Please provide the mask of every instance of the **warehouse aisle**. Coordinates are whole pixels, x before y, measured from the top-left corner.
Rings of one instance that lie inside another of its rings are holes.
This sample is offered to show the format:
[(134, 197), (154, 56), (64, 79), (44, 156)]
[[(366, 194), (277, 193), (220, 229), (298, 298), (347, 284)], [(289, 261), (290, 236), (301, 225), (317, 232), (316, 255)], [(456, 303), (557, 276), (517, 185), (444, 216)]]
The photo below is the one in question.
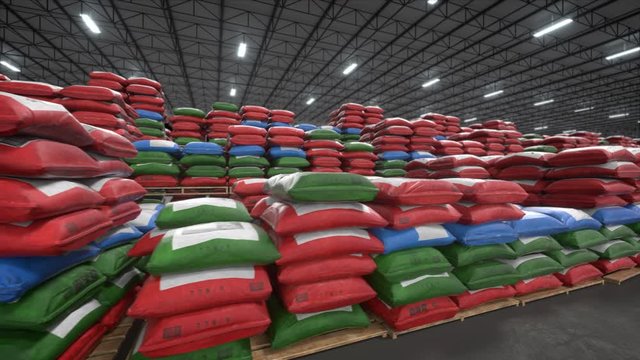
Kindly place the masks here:
[(640, 307), (637, 300), (640, 296), (640, 277), (624, 282), (621, 286), (608, 285), (588, 288), (566, 296), (559, 296), (531, 303), (523, 308), (509, 308), (469, 319), (465, 322), (448, 324), (400, 336), (397, 340), (377, 339), (332, 350), (304, 358), (310, 360), (358, 360), (363, 359), (428, 360), (539, 359), (551, 360), (590, 359), (638, 359), (640, 352), (638, 333), (640, 329)]

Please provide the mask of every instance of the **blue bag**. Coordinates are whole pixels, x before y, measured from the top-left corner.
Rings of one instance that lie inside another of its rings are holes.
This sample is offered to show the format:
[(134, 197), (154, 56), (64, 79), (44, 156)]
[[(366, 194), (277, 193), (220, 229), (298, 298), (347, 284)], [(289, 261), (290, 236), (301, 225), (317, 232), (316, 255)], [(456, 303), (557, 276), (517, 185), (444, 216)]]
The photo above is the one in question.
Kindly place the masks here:
[(342, 134), (351, 134), (358, 135), (360, 134), (362, 130), (358, 128), (342, 128), (341, 131)]
[(455, 236), (458, 242), (469, 246), (508, 243), (512, 242), (518, 239), (518, 236), (513, 228), (506, 222), (491, 222), (477, 225), (465, 225), (456, 223), (446, 224), (443, 226)]
[(264, 128), (266, 129), (268, 125), (268, 123), (267, 122), (263, 122), (259, 120), (243, 120), (242, 122), (241, 120), (241, 125), (251, 126), (255, 127)]
[(436, 156), (426, 151), (412, 151), (414, 152), (410, 152), (410, 158), (413, 160), (423, 158), (436, 158)]
[(16, 301), (28, 291), (49, 279), (66, 270), (83, 262), (89, 261), (97, 256), (101, 252), (97, 247), (89, 245), (81, 249), (75, 250), (59, 256), (27, 257), (14, 257), (0, 258), (0, 303), (8, 303)]
[(205, 142), (191, 142), (184, 146), (183, 150), (184, 154), (193, 154), (216, 155), (224, 155), (224, 149), (219, 145), (215, 143)]
[(149, 203), (145, 204), (140, 204), (141, 212), (137, 218), (127, 223), (127, 224), (135, 227), (143, 233), (145, 233), (155, 228), (155, 222), (159, 212), (161, 210), (164, 208), (164, 204), (156, 204)]
[(371, 230), (373, 234), (384, 243), (384, 253), (387, 254), (395, 251), (419, 247), (432, 246), (441, 246), (448, 245), (454, 242), (456, 238), (441, 225), (433, 224), (431, 225), (424, 225), (401, 230), (397, 230), (389, 228), (375, 228)]
[(387, 151), (379, 154), (378, 155), (379, 159), (382, 160), (406, 160), (410, 159), (410, 157), (409, 153), (402, 151)]
[(102, 237), (96, 240), (93, 245), (97, 247), (101, 250), (109, 249), (109, 248), (128, 243), (143, 236), (143, 233), (134, 226), (129, 224), (125, 224), (114, 229)]
[(434, 137), (434, 139), (439, 140), (446, 140), (447, 138), (446, 136), (442, 135), (438, 135)]
[(140, 140), (134, 142), (134, 145), (138, 151), (155, 151), (168, 153), (174, 155), (179, 155), (181, 152), (180, 146), (172, 141), (166, 140)]
[(292, 125), (288, 123), (280, 122), (271, 122), (267, 124), (269, 128), (274, 127), (292, 127)]
[(275, 159), (285, 157), (295, 157), (306, 158), (306, 153), (302, 149), (290, 147), (281, 147), (277, 146), (269, 149), (267, 155), (271, 158)]
[(317, 127), (316, 125), (307, 123), (303, 123), (293, 126), (296, 128), (298, 128), (304, 130), (305, 132), (308, 131), (316, 129)]
[(640, 222), (640, 213), (637, 212), (627, 207), (615, 206), (607, 207), (593, 209), (585, 211), (589, 214), (595, 219), (599, 221), (604, 225), (621, 225), (633, 223)]
[(518, 220), (510, 221), (511, 225), (518, 235), (520, 237), (528, 237), (548, 235), (569, 231), (567, 227), (563, 223), (551, 216), (542, 213), (524, 210), (525, 216)]
[(588, 229), (598, 230), (602, 227), (601, 223), (593, 218), (583, 211), (578, 209), (558, 207), (526, 207), (522, 210), (536, 212), (548, 215), (563, 223), (566, 227), (566, 231), (572, 231)]
[(262, 147), (257, 145), (242, 145), (238, 146), (232, 146), (227, 153), (231, 156), (244, 156), (248, 155), (253, 156), (264, 156), (266, 150)]
[(158, 121), (163, 121), (164, 119), (163, 115), (159, 113), (151, 111), (139, 109), (137, 109), (136, 112), (140, 118), (146, 118)]

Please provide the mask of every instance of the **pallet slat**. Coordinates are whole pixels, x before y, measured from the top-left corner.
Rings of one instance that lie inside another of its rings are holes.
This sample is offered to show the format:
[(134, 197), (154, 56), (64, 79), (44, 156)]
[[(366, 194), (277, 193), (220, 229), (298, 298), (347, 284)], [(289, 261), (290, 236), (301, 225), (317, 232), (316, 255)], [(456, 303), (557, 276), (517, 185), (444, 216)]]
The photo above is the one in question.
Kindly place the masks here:
[(554, 289), (544, 290), (525, 295), (520, 296), (516, 297), (520, 302), (520, 306), (525, 306), (527, 303), (551, 297), (565, 294), (567, 295), (574, 291), (597, 285), (601, 285), (605, 282), (601, 279), (597, 279), (584, 282), (570, 287), (564, 286)]
[(634, 277), (640, 275), (640, 267), (636, 267), (630, 269), (620, 270), (604, 276), (605, 282), (620, 285), (621, 283)]

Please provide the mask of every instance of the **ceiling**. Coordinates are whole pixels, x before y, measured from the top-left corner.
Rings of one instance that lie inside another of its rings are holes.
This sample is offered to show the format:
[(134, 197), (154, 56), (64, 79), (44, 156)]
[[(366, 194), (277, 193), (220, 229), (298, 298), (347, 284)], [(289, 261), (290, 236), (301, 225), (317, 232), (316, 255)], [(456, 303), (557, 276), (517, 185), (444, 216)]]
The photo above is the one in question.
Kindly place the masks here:
[[(543, 134), (575, 129), (636, 135), (640, 113), (640, 53), (608, 61), (604, 57), (640, 45), (640, 2), (636, 0), (569, 0), (552, 1), (494, 0), (441, 0), (430, 6), (426, 0), (277, 1), (221, 0), (213, 1), (177, 0), (0, 0), (1, 58), (22, 68), (18, 74), (0, 69), (14, 79), (41, 81), (62, 85), (86, 83), (90, 70), (114, 71), (125, 76), (146, 76), (160, 81), (171, 106), (194, 106), (207, 110), (215, 100), (295, 110), (298, 122), (326, 123), (329, 112), (347, 101), (383, 106), (387, 115), (411, 118), (428, 111), (481, 120), (500, 118), (514, 121), (525, 133), (544, 126)], [(565, 17), (573, 18), (573, 23), (541, 38), (532, 37), (534, 32)], [(90, 33), (80, 18), (80, 13), (89, 14), (101, 28), (101, 34)], [(237, 56), (238, 44), (247, 42), (247, 55), (242, 58)], [(359, 64), (353, 72), (343, 76), (343, 70), (352, 62)], [(441, 81), (423, 89), (422, 84), (436, 77)], [(534, 107), (533, 103), (554, 98), (554, 103)], [(501, 89), (501, 94), (487, 99), (482, 95)], [(609, 119), (609, 114), (630, 113), (625, 117)], [(235, 98), (229, 95), (231, 87), (238, 89)], [(309, 98), (316, 98), (311, 105), (305, 104)], [(573, 110), (594, 107), (581, 113)]]

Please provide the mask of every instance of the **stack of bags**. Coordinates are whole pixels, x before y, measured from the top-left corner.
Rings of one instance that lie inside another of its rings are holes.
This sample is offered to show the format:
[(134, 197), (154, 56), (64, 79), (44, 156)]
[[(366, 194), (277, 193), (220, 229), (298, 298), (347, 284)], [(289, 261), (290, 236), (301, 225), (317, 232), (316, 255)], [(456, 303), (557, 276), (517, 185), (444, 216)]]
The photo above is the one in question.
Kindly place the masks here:
[(172, 124), (171, 136), (176, 143), (180, 145), (185, 145), (191, 142), (200, 142), (205, 140), (206, 132), (201, 127), (205, 122), (205, 112), (199, 109), (185, 107), (173, 108), (174, 115), (168, 119)]
[[(210, 358), (219, 351), (218, 345), (235, 346), (233, 342), (263, 333), (271, 322), (265, 304), (272, 291), (265, 266), (281, 257), (264, 229), (248, 222), (252, 219), (242, 204), (232, 199), (208, 198), (197, 198), (167, 204), (160, 212), (156, 220), (159, 231), (149, 241), (158, 243), (149, 247), (152, 252), (146, 267), (152, 276), (145, 282), (128, 312), (129, 316), (147, 320), (133, 358), (159, 358), (188, 354), (195, 357)], [(242, 348), (246, 350), (249, 341), (242, 341)]]
[(421, 119), (431, 120), (437, 125), (436, 130), (440, 132), (439, 135), (446, 136), (451, 136), (461, 132), (460, 122), (461, 123), (460, 118), (453, 116), (446, 116), (441, 114), (435, 113), (428, 113), (421, 115)]
[(137, 217), (141, 210), (134, 201), (144, 195), (144, 190), (132, 181), (114, 176), (130, 174), (125, 164), (118, 171), (115, 163), (121, 160), (96, 160), (83, 151), (89, 149), (105, 156), (130, 156), (136, 152), (131, 143), (116, 134), (96, 129), (89, 132), (62, 106), (1, 93), (0, 100), (3, 106), (3, 126), (0, 132), (0, 164), (1, 185), (0, 212), (0, 349), (8, 359), (77, 359), (87, 355), (87, 349), (119, 321), (131, 298), (126, 296), (142, 278), (140, 272), (133, 268), (135, 262), (126, 257), (130, 242), (141, 236), (139, 231), (123, 224)]
[(282, 257), (276, 261), (278, 296), (271, 299), (268, 304), (273, 323), (268, 332), (272, 348), (281, 348), (310, 337), (346, 328), (368, 327), (370, 321), (359, 304), (375, 297), (375, 292), (362, 277), (375, 270), (375, 263), (368, 254), (382, 253), (383, 245), (366, 228), (385, 226), (386, 221), (373, 210), (360, 202), (373, 200), (377, 192), (376, 187), (364, 177), (354, 174), (328, 174), (304, 172), (274, 177), (267, 181), (266, 190), (276, 201), (261, 214), (261, 219), (271, 232)]
[(269, 148), (267, 155), (270, 161), (271, 166), (268, 170), (266, 176), (270, 177), (281, 174), (289, 174), (301, 171), (309, 167), (310, 163), (306, 159), (306, 154), (303, 149), (305, 132), (301, 129), (289, 126), (276, 126), (268, 128), (268, 137), (267, 141)]
[(484, 157), (482, 158), (472, 155), (462, 155), (452, 155), (435, 158), (426, 158), (413, 160), (408, 163), (405, 168), (407, 171), (407, 177), (416, 178), (430, 178), (434, 179), (449, 178), (470, 178), (483, 179), (491, 176), (486, 168), (490, 165), (486, 162)]
[(145, 187), (178, 187), (181, 170), (177, 164), (181, 154), (181, 149), (176, 143), (166, 140), (141, 140), (133, 143), (138, 151), (137, 156), (126, 160), (129, 165), (133, 168), (133, 176), (135, 181)]
[(492, 166), (490, 170), (493, 178), (513, 181), (519, 184), (530, 196), (522, 204), (529, 206), (533, 206), (541, 204), (544, 189), (548, 183), (544, 178), (548, 168), (548, 162), (554, 155), (553, 153), (545, 152), (526, 151), (519, 153), (511, 154), (497, 158), (491, 162)]
[(223, 102), (214, 102), (212, 105), (212, 110), (206, 116), (206, 123), (208, 126), (207, 138), (209, 142), (214, 142), (222, 146), (227, 146), (228, 127), (232, 125), (240, 125), (240, 121), (242, 117), (238, 112), (238, 107), (234, 104)]
[(179, 163), (182, 167), (182, 177), (179, 184), (184, 187), (225, 186), (227, 182), (226, 175), (226, 169), (227, 161), (224, 155), (224, 151), (223, 147), (215, 143), (203, 142), (190, 142), (183, 147), (182, 152), (183, 156), (180, 158)]
[(245, 105), (240, 108), (241, 122), (242, 125), (252, 126), (261, 128), (265, 129), (269, 126), (270, 110), (264, 107), (255, 105)]
[(548, 137), (541, 141), (538, 145), (543, 145), (555, 147), (559, 151), (576, 148), (587, 147), (592, 145), (590, 140), (586, 138), (580, 137), (576, 137), (561, 135), (554, 136)]
[(331, 128), (320, 127), (312, 130), (305, 131), (305, 141), (303, 146), (305, 150), (306, 157), (310, 164), (309, 170), (313, 172), (342, 172), (341, 166), (342, 164), (342, 155), (341, 151), (345, 147), (339, 140), (341, 135)]
[(342, 152), (342, 171), (367, 176), (371, 176), (375, 175), (376, 160), (378, 159), (374, 152), (374, 146), (367, 143), (354, 141), (345, 143)]
[(364, 113), (364, 120), (365, 120), (364, 124), (367, 125), (374, 125), (381, 121), (384, 117), (384, 109), (381, 108), (377, 106), (365, 106)]
[(8, 80), (0, 82), (0, 92), (5, 92), (17, 95), (28, 97), (32, 99), (50, 102), (57, 102), (60, 96), (59, 93), (63, 88), (46, 83), (28, 81)]
[(413, 128), (413, 123), (407, 120), (400, 118), (387, 118), (372, 126), (367, 126), (363, 131), (360, 141), (369, 142), (374, 146), (374, 151), (378, 156), (379, 160), (376, 163), (376, 175), (386, 177), (403, 177), (406, 173), (404, 169), (407, 160), (411, 158), (409, 146), (414, 133)]
[(235, 182), (232, 187), (232, 193), (231, 198), (242, 202), (249, 212), (251, 212), (258, 202), (267, 197), (264, 187), (267, 181), (266, 179), (255, 178), (253, 179), (243, 179)]
[[(265, 171), (269, 166), (269, 161), (264, 157), (265, 153), (267, 130), (264, 128), (251, 125), (232, 125), (228, 127), (228, 168), (229, 183), (233, 183), (235, 179), (250, 178), (261, 178), (265, 176)], [(243, 120), (243, 123), (251, 122), (256, 120)], [(246, 113), (251, 115), (251, 112)]]
[(416, 159), (433, 157), (432, 155), (435, 151), (434, 145), (439, 141), (434, 138), (441, 133), (436, 129), (438, 125), (433, 121), (425, 119), (416, 119), (411, 121), (414, 133), (410, 138), (410, 143), (408, 146), (412, 160)]
[(292, 111), (286, 110), (269, 110), (269, 127), (288, 126), (294, 126), (292, 125), (295, 121), (295, 115)]
[(463, 292), (467, 289), (451, 272), (452, 266), (438, 249), (455, 241), (454, 236), (444, 228), (442, 224), (456, 222), (461, 216), (450, 204), (460, 199), (462, 194), (454, 185), (442, 180), (370, 178), (379, 191), (372, 208), (389, 222), (388, 227), (372, 229), (373, 234), (384, 243), (384, 253), (374, 258), (378, 269), (367, 279), (379, 295), (365, 304), (367, 308), (396, 330), (404, 330), (455, 316), (459, 309), (449, 297)]
[(615, 136), (609, 136), (605, 138), (606, 143), (610, 144), (611, 145), (615, 145), (627, 147), (635, 147), (636, 145), (633, 139), (627, 136), (617, 135)]
[(451, 155), (459, 155), (464, 154), (463, 146), (460, 142), (452, 140), (440, 140), (433, 144), (435, 149), (433, 153), (440, 156)]
[(167, 139), (166, 132), (165, 123), (161, 120), (156, 120), (148, 118), (140, 117), (135, 120), (135, 125), (142, 134), (139, 140), (163, 140)]
[(127, 79), (117, 74), (109, 72), (97, 71), (93, 71), (89, 73), (89, 79), (87, 85), (107, 88), (120, 93), (124, 99), (128, 101), (128, 95), (125, 89), (127, 85)]
[[(343, 135), (348, 135), (344, 140), (357, 140), (366, 123), (365, 120), (365, 116), (366, 107), (360, 104), (352, 103), (346, 103), (330, 113), (329, 125), (334, 126)], [(383, 110), (379, 108), (370, 107), (370, 111), (371, 117), (377, 120), (379, 116), (383, 114)], [(374, 113), (371, 111), (378, 111), (378, 108), (380, 112)]]
[(148, 118), (159, 121), (163, 121), (166, 117), (164, 96), (161, 84), (154, 80), (142, 77), (129, 77), (126, 82), (126, 86), (125, 90), (128, 95), (128, 102), (138, 113), (141, 117)]

